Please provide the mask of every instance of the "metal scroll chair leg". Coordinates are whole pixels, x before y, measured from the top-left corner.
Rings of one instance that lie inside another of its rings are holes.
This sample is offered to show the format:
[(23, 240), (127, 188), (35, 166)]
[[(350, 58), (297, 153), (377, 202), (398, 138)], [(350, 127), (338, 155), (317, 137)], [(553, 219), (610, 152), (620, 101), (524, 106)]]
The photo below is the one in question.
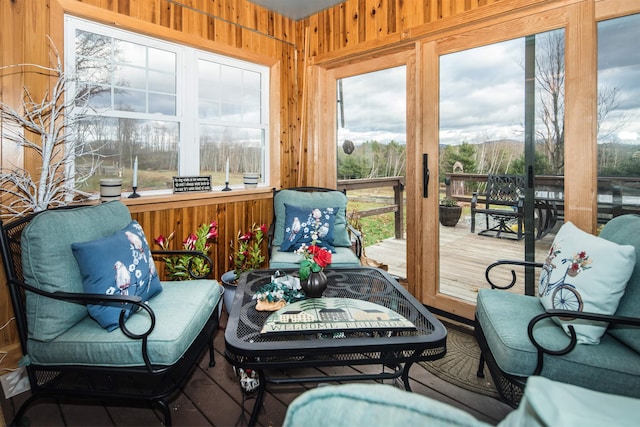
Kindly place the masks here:
[(483, 353), (480, 354), (478, 369), (476, 374), (478, 378), (484, 378), (484, 368), (485, 362)]
[(213, 340), (210, 340), (209, 343), (209, 367), (214, 367), (215, 365), (215, 361), (214, 357), (215, 353), (214, 347)]
[(171, 412), (169, 406), (165, 400), (164, 399), (161, 399), (154, 401), (153, 404), (156, 404), (160, 409), (164, 416), (165, 422), (165, 426), (168, 427), (172, 426)]

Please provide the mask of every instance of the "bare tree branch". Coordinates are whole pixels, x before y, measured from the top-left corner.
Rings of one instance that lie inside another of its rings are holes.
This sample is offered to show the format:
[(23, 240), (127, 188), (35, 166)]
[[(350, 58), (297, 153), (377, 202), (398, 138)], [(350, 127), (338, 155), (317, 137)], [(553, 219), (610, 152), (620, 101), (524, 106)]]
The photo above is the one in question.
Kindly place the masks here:
[[(49, 67), (37, 64), (19, 64), (0, 67), (0, 70), (21, 69), (21, 73), (34, 73), (46, 78), (55, 79), (51, 88), (44, 93), (41, 100), (37, 100), (29, 88), (23, 87), (22, 104), (18, 110), (0, 101), (0, 111), (3, 127), (3, 138), (26, 151), (36, 154), (42, 160), (37, 183), (33, 175), (18, 165), (7, 165), (0, 172), (0, 193), (3, 201), (1, 217), (23, 216), (31, 212), (37, 212), (51, 207), (62, 206), (73, 200), (86, 199), (89, 194), (75, 188), (93, 175), (100, 164), (100, 156), (95, 148), (88, 143), (78, 139), (78, 124), (87, 118), (89, 96), (90, 92), (75, 93), (72, 89), (75, 79), (64, 71), (59, 53), (49, 38), (52, 54), (51, 61), (53, 65)], [(90, 158), (91, 169), (87, 172), (77, 172), (74, 167), (77, 154)], [(36, 138), (30, 139), (33, 134)]]

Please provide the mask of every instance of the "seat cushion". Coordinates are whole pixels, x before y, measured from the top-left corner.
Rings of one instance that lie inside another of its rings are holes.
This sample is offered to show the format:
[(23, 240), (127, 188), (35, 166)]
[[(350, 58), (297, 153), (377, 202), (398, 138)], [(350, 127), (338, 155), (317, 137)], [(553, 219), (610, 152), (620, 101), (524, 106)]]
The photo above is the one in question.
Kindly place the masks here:
[(517, 409), (509, 414), (505, 419), (498, 424), (499, 427), (536, 427), (561, 426), (600, 427), (610, 425), (614, 425), (618, 427), (630, 427), (640, 425), (640, 413), (637, 409), (640, 403), (638, 399), (617, 395), (599, 392), (568, 384), (552, 381), (543, 377), (535, 376), (528, 379), (523, 397)]
[[(90, 293), (109, 295), (131, 295), (140, 296), (145, 302), (161, 292), (162, 288), (146, 238), (142, 228), (137, 221), (133, 220), (124, 229), (104, 238), (72, 244), (72, 250), (81, 271), (84, 291)], [(88, 304), (89, 315), (110, 332), (119, 326), (119, 317), (123, 306), (119, 302), (112, 305), (94, 304)], [(130, 310), (135, 307), (129, 306), (125, 315), (125, 320), (130, 314)]]
[[(566, 222), (557, 233), (540, 274), (539, 293), (540, 301), (546, 309), (558, 309), (614, 315), (635, 265), (635, 248), (630, 245), (621, 245), (585, 232), (579, 229), (570, 222)], [(562, 326), (566, 333), (569, 334), (568, 326), (573, 324), (579, 343), (597, 345), (608, 324), (604, 322), (597, 322), (583, 319), (563, 320), (554, 316), (554, 321)]]
[[(115, 201), (97, 205), (66, 209), (49, 210), (38, 214), (22, 232), (22, 256), (24, 279), (27, 284), (50, 292), (59, 291), (83, 293), (81, 273), (71, 248), (72, 243), (102, 238), (121, 230), (131, 222), (131, 216), (127, 207), (119, 201)], [(55, 338), (89, 315), (87, 309), (83, 305), (54, 300), (31, 293), (27, 293), (27, 312), (29, 337), (38, 340), (47, 341)]]
[(274, 206), (275, 224), (273, 246), (281, 246), (283, 242), (286, 212), (285, 204), (308, 208), (332, 208), (339, 207), (335, 217), (334, 246), (351, 247), (351, 242), (347, 230), (346, 212), (347, 198), (343, 192), (339, 191), (324, 191), (309, 192), (284, 189), (277, 192), (274, 197)]
[[(528, 321), (544, 310), (536, 297), (521, 295), (505, 291), (482, 289), (478, 295), (476, 313), (477, 321), (482, 330), (496, 362), (500, 369), (508, 374), (526, 377), (532, 375), (536, 367), (537, 353), (527, 334)], [(610, 335), (604, 334), (598, 346), (586, 345), (579, 345), (569, 354), (559, 357), (545, 356), (541, 375), (551, 379), (605, 392), (621, 394), (634, 397), (640, 397), (640, 355)], [(549, 318), (538, 323), (534, 331), (535, 338), (547, 348), (558, 350), (565, 347), (569, 341), (569, 337)]]
[[(154, 330), (149, 336), (148, 348), (151, 364), (172, 365), (180, 358), (195, 339), (212, 314), (221, 297), (221, 286), (214, 280), (194, 280), (190, 281), (162, 282), (163, 291), (148, 302), (155, 314), (156, 322)], [(140, 366), (145, 364), (140, 353), (141, 342), (127, 338), (119, 328), (110, 333), (88, 316), (50, 342), (28, 340), (28, 352), (32, 363), (47, 365), (90, 365), (120, 367)], [(135, 332), (141, 332), (149, 326), (149, 318), (146, 311), (140, 311), (131, 315), (126, 324), (127, 328)]]
[[(276, 269), (296, 269), (300, 267), (300, 262), (304, 256), (293, 252), (284, 252), (280, 251), (278, 246), (273, 246), (269, 262), (269, 268)], [(335, 253), (332, 254), (332, 261), (327, 268), (344, 267), (360, 267), (361, 263), (359, 259), (351, 249), (346, 247), (335, 247)]]
[(460, 409), (421, 395), (401, 390), (390, 385), (376, 384), (343, 384), (345, 385), (319, 387), (308, 391), (299, 396), (289, 405), (283, 425), (287, 427), (307, 426), (311, 427), (358, 426), (366, 427), (373, 426), (425, 426), (433, 427), (456, 426), (489, 426)]
[[(636, 255), (636, 263), (632, 274), (628, 282), (623, 296), (619, 303), (618, 308), (615, 314), (619, 316), (632, 317), (639, 317), (640, 297), (640, 215), (623, 215), (613, 219), (607, 223), (600, 233), (600, 237), (619, 244), (626, 244), (634, 246)], [(640, 328), (627, 326), (612, 325), (608, 332), (640, 354)]]

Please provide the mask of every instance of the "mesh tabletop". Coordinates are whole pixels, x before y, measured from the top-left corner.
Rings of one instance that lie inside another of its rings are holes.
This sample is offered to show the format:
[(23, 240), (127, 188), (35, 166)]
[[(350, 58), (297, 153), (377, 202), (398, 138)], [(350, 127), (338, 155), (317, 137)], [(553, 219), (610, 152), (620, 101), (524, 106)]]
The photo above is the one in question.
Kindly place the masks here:
[(417, 329), (403, 331), (379, 329), (374, 331), (349, 330), (337, 333), (308, 331), (299, 333), (261, 333), (263, 325), (272, 312), (264, 312), (255, 310), (256, 302), (252, 297), (259, 288), (271, 282), (271, 277), (275, 270), (256, 270), (245, 273), (240, 278), (225, 333), (226, 357), (233, 365), (258, 368), (286, 366), (362, 364), (394, 362), (399, 363), (438, 359), (446, 353), (446, 329), (428, 310), (387, 273), (379, 269), (363, 267), (359, 268), (325, 269), (328, 285), (322, 297), (357, 299), (377, 304), (393, 310), (414, 324)]

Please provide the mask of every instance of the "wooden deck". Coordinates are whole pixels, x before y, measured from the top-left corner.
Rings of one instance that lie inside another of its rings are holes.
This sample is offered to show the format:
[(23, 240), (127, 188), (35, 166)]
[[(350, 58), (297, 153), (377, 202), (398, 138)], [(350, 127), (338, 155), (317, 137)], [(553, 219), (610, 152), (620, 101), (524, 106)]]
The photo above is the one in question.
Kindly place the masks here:
[[(515, 241), (507, 239), (501, 239), (470, 233), (470, 227), (466, 220), (462, 220), (454, 227), (448, 227), (440, 226), (440, 292), (471, 302), (475, 302), (478, 289), (489, 287), (485, 279), (485, 267), (499, 259), (524, 260), (524, 241)], [(365, 253), (368, 258), (387, 265), (389, 273), (399, 277), (406, 277), (406, 240), (390, 238), (365, 248)], [(551, 233), (536, 242), (536, 261), (544, 260), (556, 234)], [(510, 274), (506, 268), (491, 277), (498, 280), (502, 278), (507, 284), (510, 279)], [(523, 293), (523, 283), (519, 281), (512, 291)], [(522, 269), (515, 269), (519, 278), (523, 278)]]
[[(224, 334), (222, 330), (216, 335), (215, 344), (217, 365), (208, 369), (206, 355), (196, 368), (190, 380), (179, 395), (169, 402), (173, 413), (173, 425), (178, 426), (227, 426), (246, 425), (254, 400), (250, 399), (243, 403), (243, 396), (231, 366), (223, 357), (224, 345)], [(30, 406), (26, 414), (31, 426), (163, 426), (161, 413), (145, 408), (133, 408), (47, 401)], [(413, 392), (430, 397), (462, 409), (481, 420), (495, 425), (511, 411), (510, 407), (494, 399), (465, 390), (437, 378), (419, 365), (414, 365), (409, 373)], [(308, 388), (313, 388), (313, 384), (272, 387), (266, 395), (263, 408), (258, 419), (258, 426), (278, 426), (282, 424), (289, 403)], [(11, 422), (15, 409), (29, 396), (28, 392), (2, 402), (2, 407), (7, 424)], [(330, 372), (354, 372), (354, 368), (321, 368), (312, 373), (325, 375)], [(223, 311), (222, 325), (227, 321)]]

